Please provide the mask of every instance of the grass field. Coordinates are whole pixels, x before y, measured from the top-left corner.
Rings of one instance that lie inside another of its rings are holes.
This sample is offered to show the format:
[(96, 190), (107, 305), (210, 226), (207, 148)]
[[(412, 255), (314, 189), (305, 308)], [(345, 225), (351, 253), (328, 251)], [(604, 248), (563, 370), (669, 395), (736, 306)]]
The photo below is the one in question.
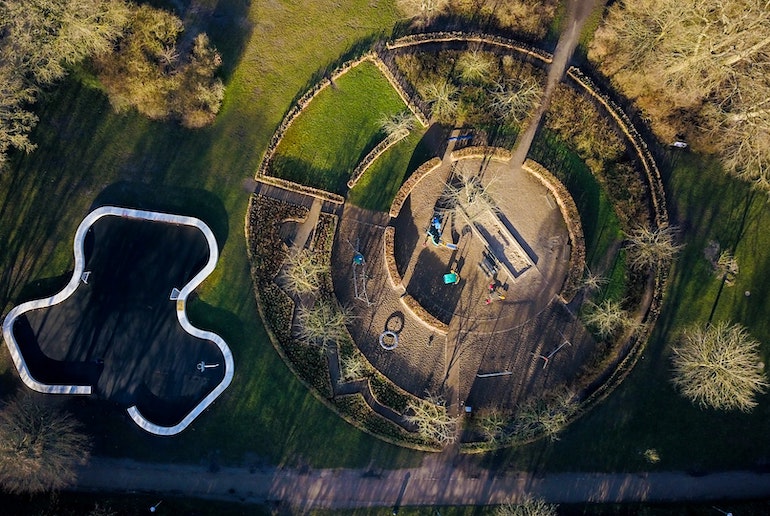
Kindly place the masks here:
[[(102, 93), (70, 78), (45, 94), (36, 108), (42, 121), (32, 137), (40, 148), (29, 156), (16, 156), (0, 177), (0, 300), (4, 313), (17, 302), (47, 293), (72, 269), (72, 234), (94, 202), (109, 202), (201, 216), (214, 230), (222, 248), (219, 266), (188, 307), (193, 323), (221, 334), (235, 352), (236, 378), (223, 396), (189, 431), (174, 439), (151, 437), (135, 427), (120, 409), (101, 403), (69, 400), (96, 434), (97, 453), (147, 460), (217, 464), (306, 463), (328, 467), (375, 464), (382, 468), (414, 465), (423, 455), (386, 445), (354, 429), (324, 407), (291, 374), (270, 345), (257, 313), (246, 259), (243, 221), (249, 196), (243, 180), (252, 176), (272, 133), (296, 97), (306, 90), (312, 79), (350, 48), (392, 27), (398, 20), (392, 0), (246, 2), (242, 0), (222, 0), (216, 4), (215, 16), (201, 21), (224, 56), (227, 90), (222, 112), (212, 127), (197, 132), (147, 120), (135, 114), (116, 116)], [(766, 200), (738, 182), (726, 179), (714, 162), (680, 153), (664, 169), (672, 220), (681, 227), (685, 248), (670, 277), (665, 307), (642, 359), (626, 381), (607, 400), (570, 426), (556, 443), (540, 443), (475, 459), (483, 466), (537, 470), (595, 470), (624, 471), (682, 469), (698, 473), (713, 469), (765, 467), (770, 463), (770, 395), (761, 396), (759, 408), (750, 415), (699, 410), (678, 396), (670, 385), (669, 346), (683, 324), (716, 320), (742, 321), (761, 342), (770, 343), (770, 315), (766, 301), (770, 295), (770, 218)], [(742, 268), (736, 286), (723, 289), (703, 257), (703, 249), (712, 238), (735, 251)], [(361, 188), (391, 190), (401, 178), (387, 178), (387, 168), (399, 169), (410, 155), (411, 137), (377, 163)], [(616, 232), (600, 202), (592, 241), (600, 248), (598, 235)], [(6, 395), (19, 383), (4, 350), (0, 387)], [(345, 163), (355, 163), (376, 133), (368, 127)], [(387, 199), (351, 192), (355, 203), (382, 210)], [(656, 449), (662, 460), (652, 465), (642, 456), (647, 449)]]
[[(207, 23), (226, 63), (227, 92), (223, 109), (213, 126), (199, 131), (185, 130), (174, 125), (148, 121), (135, 114), (116, 116), (102, 93), (71, 79), (58, 85), (37, 105), (41, 121), (33, 136), (40, 148), (28, 156), (17, 156), (0, 178), (0, 268), (2, 276), (0, 302), (5, 312), (21, 298), (38, 295), (43, 279), (64, 276), (73, 265), (72, 240), (75, 229), (96, 199), (199, 216), (213, 227), (221, 246), (220, 264), (189, 306), (191, 321), (221, 335), (234, 351), (236, 367), (235, 379), (222, 398), (185, 433), (174, 439), (154, 438), (135, 427), (120, 408), (72, 399), (69, 404), (80, 411), (96, 436), (97, 453), (135, 457), (142, 460), (218, 463), (293, 463), (305, 460), (325, 465), (366, 463), (372, 460), (392, 465), (410, 463), (406, 453), (359, 432), (321, 405), (290, 373), (271, 346), (257, 314), (246, 255), (243, 225), (249, 194), (243, 187), (244, 178), (252, 177), (272, 133), (296, 96), (306, 89), (312, 76), (361, 40), (390, 29), (397, 20), (392, 2), (363, 0), (344, 2), (258, 2), (250, 5), (240, 0), (218, 1), (215, 14)], [(0, 386), (16, 386), (6, 353), (2, 351), (6, 371)]]
[(415, 129), (405, 138), (382, 154), (369, 168), (350, 191), (347, 198), (351, 203), (363, 208), (380, 211), (387, 211), (404, 180), (419, 166), (432, 157), (430, 151), (421, 143), (426, 130)]
[(385, 137), (380, 127), (382, 119), (404, 110), (406, 106), (384, 76), (371, 62), (365, 61), (346, 73), (318, 94), (290, 126), (278, 147), (270, 168), (271, 175), (341, 194), (347, 191), (346, 184), (356, 164)]
[[(519, 450), (503, 452), (487, 459), (490, 466), (550, 470), (584, 470), (625, 471), (682, 469), (697, 474), (719, 469), (754, 468), (764, 470), (770, 462), (770, 446), (765, 437), (770, 431), (770, 394), (760, 395), (759, 406), (750, 414), (699, 409), (678, 395), (670, 383), (670, 346), (683, 326), (694, 322), (705, 324), (713, 311), (713, 321), (729, 320), (746, 325), (754, 337), (763, 342), (764, 363), (768, 363), (770, 332), (767, 303), (770, 283), (765, 272), (770, 264), (770, 234), (766, 231), (770, 218), (766, 198), (752, 191), (744, 184), (727, 178), (713, 161), (689, 154), (673, 156), (665, 178), (673, 222), (680, 226), (685, 247), (672, 272), (661, 316), (641, 360), (625, 381), (610, 397), (566, 429), (558, 442), (536, 444)], [(735, 246), (741, 269), (736, 285), (725, 288), (719, 296), (721, 280), (715, 276), (704, 256), (704, 249), (710, 240), (716, 240), (728, 248)], [(644, 459), (646, 449), (656, 449), (661, 461), (653, 465)]]

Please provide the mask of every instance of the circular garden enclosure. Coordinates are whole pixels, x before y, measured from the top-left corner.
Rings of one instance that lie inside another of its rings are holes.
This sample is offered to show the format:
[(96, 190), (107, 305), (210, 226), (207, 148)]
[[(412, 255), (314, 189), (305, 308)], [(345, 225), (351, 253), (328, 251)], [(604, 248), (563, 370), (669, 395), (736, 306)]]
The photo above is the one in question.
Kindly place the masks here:
[(638, 258), (645, 241), (625, 235), (656, 234), (668, 227), (659, 173), (643, 142), (623, 113), (576, 68), (555, 89), (524, 164), (510, 152), (542, 101), (550, 55), (513, 41), (476, 35), (437, 33), (404, 37), (343, 65), (299, 99), (276, 132), (258, 172), (246, 224), (257, 301), (274, 344), (295, 374), (327, 404), (351, 423), (387, 441), (433, 451), (459, 439), (463, 450), (478, 451), (525, 442), (557, 432), (618, 383), (632, 366), (657, 315), (667, 264)]

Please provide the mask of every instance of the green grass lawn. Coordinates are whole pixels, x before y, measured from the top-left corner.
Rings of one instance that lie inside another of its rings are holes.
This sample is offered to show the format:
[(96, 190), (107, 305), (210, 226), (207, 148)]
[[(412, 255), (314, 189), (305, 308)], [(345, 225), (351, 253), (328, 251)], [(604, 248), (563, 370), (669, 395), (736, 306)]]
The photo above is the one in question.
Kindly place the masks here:
[(422, 139), (427, 131), (416, 128), (405, 138), (382, 154), (367, 170), (348, 194), (348, 201), (357, 206), (371, 210), (384, 211), (388, 210), (403, 181), (419, 166), (432, 157), (430, 152)]
[[(670, 383), (670, 347), (683, 327), (692, 322), (706, 324), (713, 310), (713, 321), (728, 320), (745, 324), (754, 337), (763, 342), (764, 363), (770, 358), (770, 331), (767, 300), (770, 293), (770, 281), (766, 273), (770, 264), (770, 214), (765, 197), (752, 191), (743, 183), (727, 178), (715, 162), (689, 154), (679, 154), (665, 177), (672, 220), (682, 228), (681, 238), (685, 246), (671, 274), (661, 316), (641, 360), (629, 376), (610, 397), (566, 429), (557, 443), (543, 442), (488, 458), (488, 465), (556, 470), (586, 470), (625, 471), (681, 469), (698, 473), (718, 469), (765, 468), (770, 461), (770, 444), (765, 438), (770, 430), (770, 394), (759, 396), (759, 405), (751, 414), (702, 410), (678, 395)], [(704, 257), (704, 249), (711, 239), (729, 248), (735, 246), (741, 269), (736, 285), (725, 288), (719, 296), (720, 282)], [(649, 464), (642, 454), (648, 449), (656, 449), (662, 459), (656, 464)]]
[(372, 63), (365, 61), (346, 73), (318, 94), (290, 126), (278, 147), (270, 168), (272, 175), (341, 194), (347, 191), (346, 183), (357, 163), (385, 137), (380, 128), (382, 119), (404, 110), (406, 106), (384, 76)]
[[(216, 464), (307, 463), (328, 467), (370, 465), (382, 468), (415, 465), (423, 455), (386, 445), (353, 428), (324, 407), (292, 375), (272, 348), (257, 314), (246, 255), (243, 225), (249, 194), (243, 189), (244, 179), (252, 177), (270, 137), (295, 98), (307, 89), (312, 77), (358, 43), (393, 27), (398, 18), (392, 0), (245, 2), (241, 0), (222, 0), (205, 27), (224, 54), (227, 91), (222, 111), (213, 126), (196, 132), (147, 120), (135, 114), (116, 116), (102, 93), (70, 78), (46, 93), (35, 109), (42, 121), (32, 136), (40, 148), (29, 156), (15, 156), (0, 177), (0, 300), (4, 313), (21, 300), (52, 293), (44, 290), (65, 281), (73, 265), (72, 238), (77, 226), (96, 200), (199, 215), (215, 230), (221, 249), (220, 263), (189, 306), (192, 322), (222, 335), (235, 352), (236, 376), (226, 393), (185, 434), (169, 439), (149, 436), (130, 422), (122, 409), (79, 399), (68, 402), (80, 413), (96, 437), (97, 453), (147, 460)], [(626, 381), (608, 399), (570, 426), (556, 443), (543, 442), (474, 459), (484, 466), (538, 470), (605, 470), (682, 469), (698, 472), (716, 468), (766, 467), (770, 460), (770, 395), (764, 395), (753, 414), (720, 413), (701, 410), (677, 396), (670, 384), (669, 344), (683, 324), (710, 319), (743, 322), (761, 342), (770, 343), (770, 315), (766, 301), (770, 296), (770, 219), (766, 198), (753, 194), (741, 183), (726, 179), (715, 163), (682, 153), (665, 173), (672, 219), (683, 228), (684, 250), (672, 273), (662, 315), (642, 359)], [(375, 121), (383, 112), (372, 107), (377, 94), (358, 95), (358, 110), (349, 112), (358, 125), (337, 124), (332, 106), (311, 124), (310, 111), (303, 116), (317, 154), (285, 153), (328, 172), (320, 178), (337, 188), (358, 160), (376, 141)], [(371, 191), (392, 191), (403, 180), (389, 171), (412, 167), (414, 135), (377, 161), (359, 187), (369, 193), (350, 192), (354, 203), (383, 210), (391, 193), (376, 198)], [(581, 179), (576, 201), (581, 208), (590, 256), (617, 235), (617, 227), (595, 187)], [(703, 249), (712, 238), (735, 250), (741, 267), (736, 286), (723, 289), (703, 258)], [(0, 388), (6, 396), (19, 384), (4, 350)], [(641, 454), (651, 447), (662, 457), (657, 465), (648, 464)], [(346, 92), (342, 78), (337, 89), (324, 91), (330, 95)], [(297, 133), (297, 150), (310, 142)], [(387, 105), (394, 111), (401, 110), (400, 100)], [(349, 139), (349, 127), (358, 129)]]
[[(222, 335), (233, 350), (236, 370), (233, 383), (213, 407), (180, 436), (170, 439), (149, 436), (129, 421), (123, 409), (74, 399), (70, 404), (79, 411), (95, 436), (97, 453), (133, 457), (140, 460), (224, 463), (293, 463), (302, 461), (325, 465), (364, 464), (372, 460), (388, 465), (407, 464), (420, 456), (386, 445), (353, 428), (319, 403), (291, 374), (270, 344), (257, 313), (246, 256), (243, 226), (249, 194), (242, 186), (253, 175), (269, 139), (295, 97), (307, 88), (311, 76), (363, 39), (390, 29), (398, 19), (392, 1), (308, 2), (258, 2), (250, 5), (240, 0), (219, 1), (215, 16), (209, 22), (213, 40), (222, 49), (226, 65), (227, 91), (223, 108), (213, 127), (191, 132), (171, 124), (151, 122), (135, 114), (115, 115), (102, 93), (71, 78), (54, 87), (36, 107), (42, 121), (32, 136), (40, 147), (29, 156), (16, 156), (0, 178), (0, 271), (0, 302), (5, 312), (21, 299), (41, 294), (37, 281), (64, 276), (73, 267), (72, 238), (76, 228), (96, 200), (198, 215), (213, 228), (220, 243), (220, 262), (189, 307), (193, 323)], [(0, 387), (15, 388), (7, 352), (2, 352), (5, 368)]]

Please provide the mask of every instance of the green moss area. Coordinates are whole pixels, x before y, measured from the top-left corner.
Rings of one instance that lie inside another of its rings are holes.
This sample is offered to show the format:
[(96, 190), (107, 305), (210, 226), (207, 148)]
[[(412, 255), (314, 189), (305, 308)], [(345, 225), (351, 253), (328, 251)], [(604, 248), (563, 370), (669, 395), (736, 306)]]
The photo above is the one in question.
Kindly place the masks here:
[(346, 184), (359, 161), (385, 137), (380, 128), (382, 119), (404, 110), (406, 106), (386, 79), (373, 63), (365, 61), (333, 81), (332, 85), (321, 91), (292, 123), (278, 147), (271, 163), (270, 174), (278, 177), (344, 195), (347, 189)]
[(365, 172), (348, 194), (348, 202), (363, 208), (379, 211), (387, 211), (400, 187), (404, 181), (414, 170), (431, 157), (426, 145), (421, 144), (425, 130), (413, 130), (408, 136), (384, 152)]

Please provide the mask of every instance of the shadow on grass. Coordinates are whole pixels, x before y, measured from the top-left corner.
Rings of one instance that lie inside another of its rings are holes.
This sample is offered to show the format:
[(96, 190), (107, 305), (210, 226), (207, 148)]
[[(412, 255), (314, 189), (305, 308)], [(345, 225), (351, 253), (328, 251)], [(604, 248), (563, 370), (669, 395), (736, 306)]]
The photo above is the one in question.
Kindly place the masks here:
[(229, 219), (228, 214), (220, 198), (209, 191), (175, 186), (151, 185), (130, 181), (120, 181), (110, 185), (100, 192), (92, 203), (92, 210), (102, 206), (109, 205), (195, 217), (200, 219), (208, 225), (214, 234), (220, 249), (224, 248), (229, 232)]

